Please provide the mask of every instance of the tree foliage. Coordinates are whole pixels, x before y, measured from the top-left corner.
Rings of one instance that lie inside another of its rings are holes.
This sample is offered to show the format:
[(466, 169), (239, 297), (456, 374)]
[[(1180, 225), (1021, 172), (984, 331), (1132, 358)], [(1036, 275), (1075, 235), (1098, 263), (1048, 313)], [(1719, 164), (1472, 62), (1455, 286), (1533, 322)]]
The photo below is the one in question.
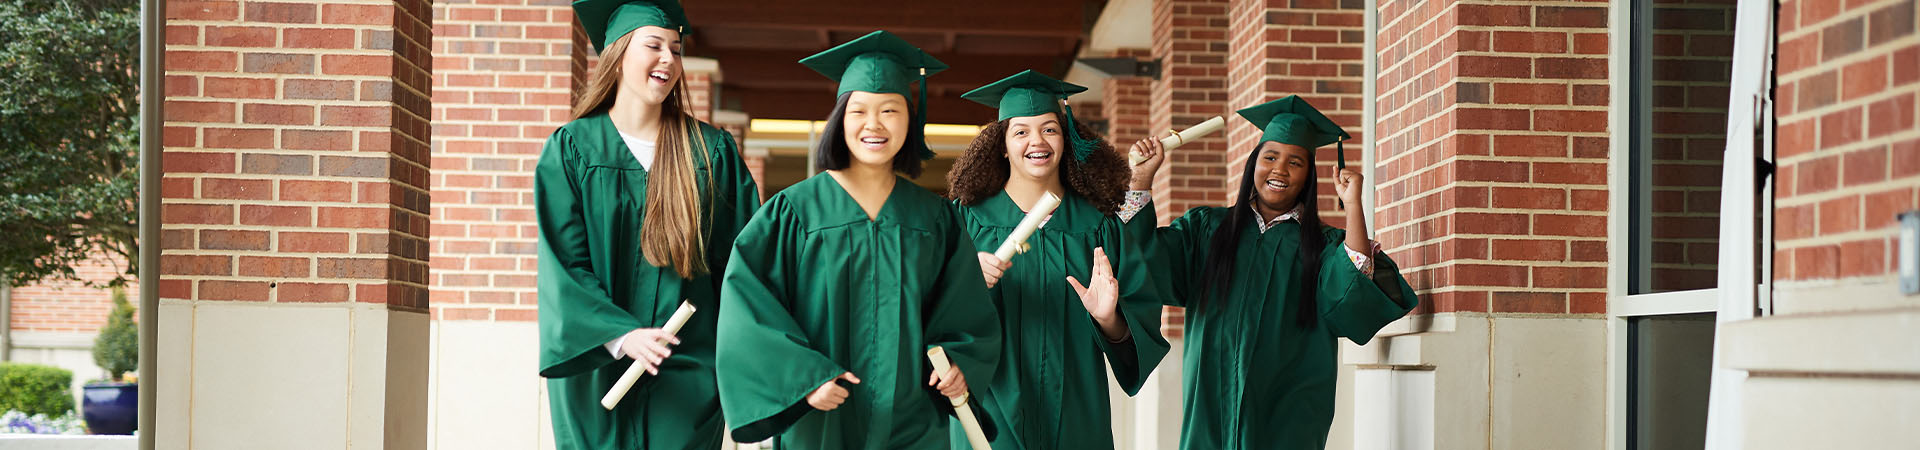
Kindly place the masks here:
[[(139, 12), (137, 2), (126, 0), (0, 0), (0, 278), (22, 286), (50, 276), (77, 280), (72, 266), (104, 253), (121, 257), (131, 274), (137, 253), (136, 200), (137, 193)], [(124, 283), (124, 275), (112, 283)]]

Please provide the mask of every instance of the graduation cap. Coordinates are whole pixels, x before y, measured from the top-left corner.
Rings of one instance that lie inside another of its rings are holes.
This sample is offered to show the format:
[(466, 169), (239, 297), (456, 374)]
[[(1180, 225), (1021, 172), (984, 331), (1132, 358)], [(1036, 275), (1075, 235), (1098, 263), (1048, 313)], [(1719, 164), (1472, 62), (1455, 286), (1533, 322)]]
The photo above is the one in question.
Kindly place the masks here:
[(689, 22), (679, 1), (675, 0), (579, 0), (572, 3), (572, 7), (579, 18), (595, 51), (600, 52), (613, 41), (641, 27), (656, 26), (675, 30), (684, 35), (689, 33)]
[(1077, 161), (1084, 162), (1095, 148), (1096, 144), (1082, 139), (1077, 130), (1071, 108), (1066, 99), (1071, 95), (1085, 91), (1087, 88), (1062, 81), (1031, 70), (1026, 70), (996, 82), (977, 88), (962, 95), (967, 100), (998, 108), (998, 120), (1004, 121), (1010, 118), (1036, 116), (1048, 113), (1061, 113)]
[[(843, 95), (854, 91), (908, 95), (912, 83), (917, 80), (921, 86), (914, 104), (914, 113), (910, 127), (916, 130), (922, 129), (926, 122), (926, 77), (949, 68), (925, 52), (889, 32), (880, 30), (800, 60), (800, 63), (839, 83), (836, 95)], [(933, 158), (932, 150), (923, 142), (907, 142), (916, 146), (923, 160)]]
[(1240, 116), (1262, 129), (1261, 140), (1296, 145), (1312, 150), (1328, 144), (1337, 144), (1337, 166), (1344, 168), (1345, 164), (1343, 140), (1352, 137), (1310, 104), (1296, 95), (1286, 97), (1236, 111)]

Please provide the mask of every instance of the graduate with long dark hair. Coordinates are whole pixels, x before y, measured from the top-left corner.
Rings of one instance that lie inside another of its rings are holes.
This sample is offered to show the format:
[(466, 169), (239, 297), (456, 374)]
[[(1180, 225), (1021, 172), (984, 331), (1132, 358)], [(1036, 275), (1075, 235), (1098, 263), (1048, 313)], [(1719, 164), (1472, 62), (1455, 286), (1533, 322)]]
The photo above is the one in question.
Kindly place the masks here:
[[(967, 393), (971, 379), (991, 379), (997, 362), (1000, 335), (972, 245), (948, 201), (898, 175), (917, 176), (932, 153), (923, 142), (925, 77), (947, 67), (889, 32), (878, 31), (800, 61), (839, 83), (838, 100), (816, 154), (818, 174), (773, 196), (740, 234), (726, 275), (720, 311), (718, 364), (722, 404), (735, 441), (752, 442), (774, 437), (778, 449), (947, 448), (949, 398)], [(938, 373), (931, 370), (925, 353), (931, 345), (944, 347), (953, 367)], [(909, 84), (921, 82), (920, 100), (908, 102)]]
[[(1113, 447), (1108, 380), (1113, 379), (1129, 396), (1136, 393), (1170, 347), (1159, 331), (1162, 300), (1147, 271), (1142, 254), (1123, 239), (1123, 225), (1116, 217), (1130, 174), (1125, 158), (1085, 125), (1075, 120), (1064, 99), (1086, 89), (1028, 70), (964, 94), (963, 98), (998, 108), (998, 120), (984, 128), (948, 174), (949, 188), (977, 248), (990, 250), (1001, 245), (1044, 194), (1063, 199), (1042, 227), (1025, 240), (1029, 250), (1006, 262), (984, 251), (977, 254), (1003, 327), (1002, 366), (979, 397), (1003, 428), (992, 444), (995, 449), (1109, 449)], [(955, 432), (954, 446), (963, 449), (967, 440)]]
[(1346, 230), (1320, 223), (1314, 153), (1318, 147), (1337, 143), (1350, 136), (1305, 101), (1292, 96), (1237, 111), (1263, 131), (1259, 142), (1251, 150), (1231, 207), (1196, 207), (1166, 227), (1154, 228), (1152, 217), (1133, 218), (1141, 209), (1151, 211), (1146, 190), (1164, 154), (1157, 140), (1149, 138), (1132, 147), (1148, 159), (1138, 167), (1122, 218), (1129, 218), (1129, 236), (1140, 239), (1155, 260), (1156, 278), (1169, 293), (1169, 305), (1187, 307), (1183, 391), (1182, 449), (1323, 449), (1333, 414), (1339, 338), (1365, 345), (1379, 329), (1409, 312), (1419, 301), (1395, 265), (1367, 236), (1360, 194), (1365, 180), (1358, 170), (1342, 169), (1335, 172), (1334, 185), (1346, 209)]
[[(555, 442), (560, 449), (664, 449), (719, 448), (722, 424), (713, 363), (719, 284), (734, 237), (758, 205), (758, 191), (729, 134), (691, 116), (682, 74), (682, 38), (688, 24), (677, 1), (583, 0), (572, 4), (601, 60), (573, 111), (574, 118), (549, 136), (534, 173), (534, 201), (539, 222), (538, 273), (540, 375), (547, 378)], [(630, 365), (640, 365), (648, 373), (609, 411), (599, 401)], [(685, 299), (700, 310), (675, 336), (660, 328)]]

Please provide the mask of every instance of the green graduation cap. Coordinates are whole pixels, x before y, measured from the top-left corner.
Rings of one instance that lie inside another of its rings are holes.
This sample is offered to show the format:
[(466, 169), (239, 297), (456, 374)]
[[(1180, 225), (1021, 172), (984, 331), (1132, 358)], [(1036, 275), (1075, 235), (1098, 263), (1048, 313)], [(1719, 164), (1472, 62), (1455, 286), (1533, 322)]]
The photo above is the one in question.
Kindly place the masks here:
[(1286, 97), (1236, 111), (1240, 116), (1262, 129), (1261, 142), (1270, 141), (1301, 146), (1311, 150), (1329, 144), (1337, 144), (1337, 166), (1345, 168), (1343, 141), (1351, 136), (1307, 102), (1296, 95)]
[(579, 18), (596, 52), (602, 51), (613, 41), (641, 27), (652, 26), (674, 29), (684, 35), (689, 33), (690, 24), (678, 0), (579, 0), (572, 3), (572, 7)]
[[(917, 80), (921, 86), (913, 106), (914, 115), (910, 126), (917, 130), (923, 128), (926, 122), (926, 77), (945, 70), (948, 66), (902, 39), (882, 29), (800, 60), (800, 63), (839, 83), (836, 96), (855, 91), (909, 95), (910, 85)], [(907, 142), (911, 146), (915, 146), (923, 160), (933, 158), (933, 153), (924, 142)]]
[(996, 82), (977, 88), (962, 95), (967, 100), (998, 108), (998, 120), (1002, 121), (1016, 117), (1027, 117), (1050, 113), (1061, 113), (1077, 161), (1084, 162), (1094, 149), (1096, 144), (1081, 139), (1077, 131), (1071, 109), (1065, 100), (1071, 95), (1086, 91), (1087, 88), (1062, 81), (1031, 70), (1026, 70)]

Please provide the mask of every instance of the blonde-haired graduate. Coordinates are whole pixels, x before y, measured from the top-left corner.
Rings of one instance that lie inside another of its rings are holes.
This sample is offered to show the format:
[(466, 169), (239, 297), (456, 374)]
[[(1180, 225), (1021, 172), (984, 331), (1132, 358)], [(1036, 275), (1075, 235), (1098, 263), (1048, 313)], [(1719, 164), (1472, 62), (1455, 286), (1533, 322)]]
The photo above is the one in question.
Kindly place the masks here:
[[(722, 444), (722, 424), (713, 363), (719, 284), (735, 236), (758, 205), (758, 191), (729, 134), (690, 116), (682, 74), (681, 47), (687, 20), (676, 1), (583, 0), (572, 4), (602, 60), (574, 109), (574, 118), (550, 135), (536, 165), (534, 198), (539, 227), (538, 280), (540, 375), (548, 379), (554, 437), (560, 449), (713, 449)], [(599, 402), (630, 365), (639, 365), (647, 372), (610, 411)], [(700, 310), (674, 337), (660, 328), (684, 299)]]
[[(981, 249), (998, 248), (1045, 194), (1062, 199), (1041, 227), (1026, 239), (1028, 250), (1005, 262), (988, 252), (977, 253), (1003, 332), (1001, 368), (992, 379), (975, 381), (989, 386), (978, 397), (1002, 427), (992, 446), (997, 449), (1113, 449), (1107, 366), (1124, 393), (1135, 395), (1170, 347), (1159, 331), (1162, 299), (1148, 273), (1143, 254), (1123, 238), (1123, 225), (1116, 216), (1131, 174), (1124, 158), (1093, 131), (1075, 120), (1065, 99), (1086, 89), (1028, 70), (966, 93), (962, 97), (998, 109), (998, 120), (986, 126), (948, 174), (949, 187), (975, 245)], [(955, 432), (954, 447), (966, 448), (965, 436)]]
[(1171, 292), (1169, 305), (1187, 307), (1183, 373), (1184, 414), (1181, 449), (1323, 449), (1333, 416), (1339, 338), (1365, 345), (1379, 329), (1415, 308), (1419, 300), (1396, 266), (1367, 236), (1360, 194), (1364, 182), (1360, 171), (1343, 168), (1335, 172), (1334, 186), (1346, 208), (1346, 230), (1323, 225), (1319, 216), (1314, 152), (1320, 147), (1338, 143), (1349, 135), (1304, 100), (1292, 96), (1237, 111), (1263, 131), (1259, 142), (1252, 147), (1231, 207), (1196, 207), (1167, 226), (1155, 229), (1153, 217), (1133, 218), (1139, 210), (1151, 211), (1145, 192), (1165, 152), (1152, 137), (1132, 146), (1148, 160), (1137, 167), (1124, 217), (1129, 219), (1129, 235), (1139, 237), (1155, 260), (1156, 280)]
[[(823, 172), (773, 195), (741, 233), (723, 287), (718, 356), (721, 399), (734, 440), (747, 443), (774, 437), (776, 449), (947, 449), (949, 397), (965, 394), (974, 379), (992, 379), (998, 356), (1000, 333), (972, 245), (947, 201), (897, 174), (918, 175), (924, 160), (933, 155), (922, 140), (925, 113), (924, 78), (947, 67), (890, 33), (878, 31), (800, 61), (839, 83), (838, 99), (816, 153), (815, 165)], [(953, 365), (935, 374), (925, 354), (931, 346), (943, 346)], [(908, 102), (909, 85), (916, 80), (922, 84), (920, 100)]]

